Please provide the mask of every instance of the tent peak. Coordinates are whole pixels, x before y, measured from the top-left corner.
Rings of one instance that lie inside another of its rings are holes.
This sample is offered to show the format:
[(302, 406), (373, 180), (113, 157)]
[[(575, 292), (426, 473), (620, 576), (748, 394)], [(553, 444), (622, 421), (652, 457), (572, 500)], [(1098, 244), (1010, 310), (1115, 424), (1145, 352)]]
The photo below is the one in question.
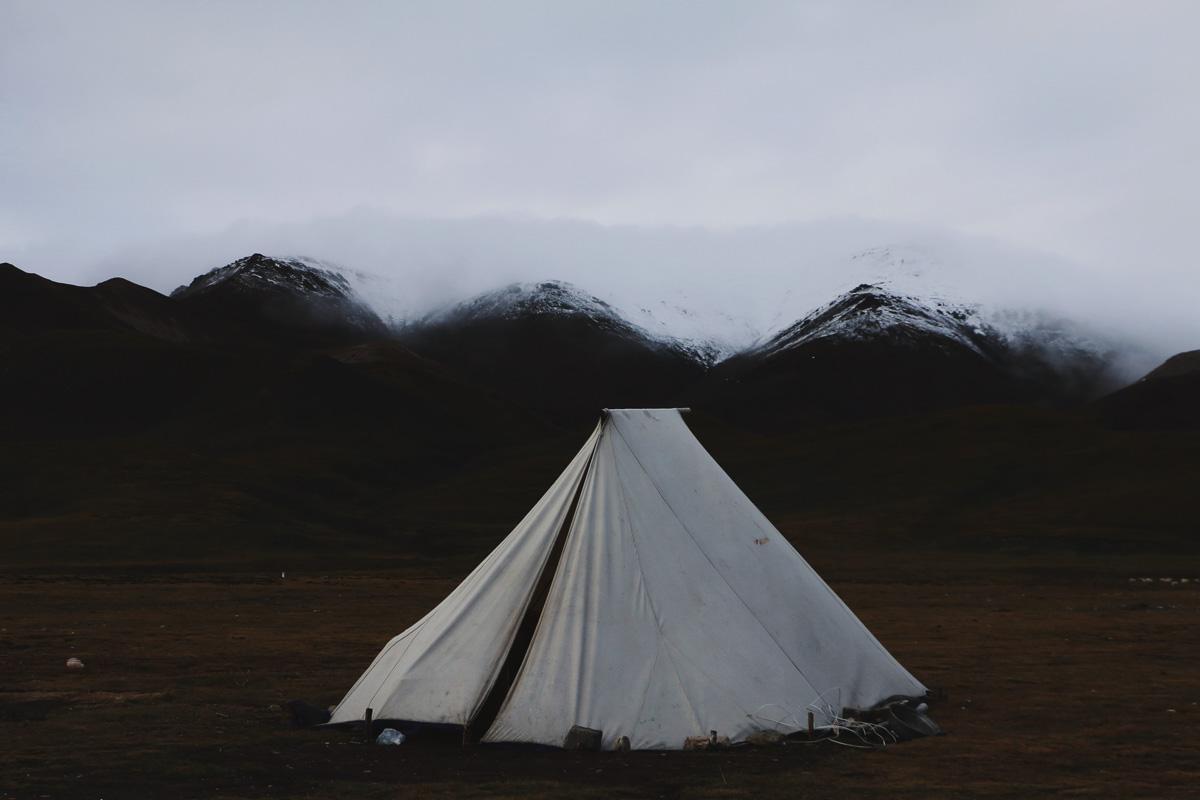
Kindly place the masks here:
[(657, 411), (674, 411), (684, 415), (691, 412), (691, 407), (663, 407), (661, 408), (602, 408), (601, 413), (602, 417), (607, 417), (613, 412), (631, 412), (644, 411), (648, 412)]

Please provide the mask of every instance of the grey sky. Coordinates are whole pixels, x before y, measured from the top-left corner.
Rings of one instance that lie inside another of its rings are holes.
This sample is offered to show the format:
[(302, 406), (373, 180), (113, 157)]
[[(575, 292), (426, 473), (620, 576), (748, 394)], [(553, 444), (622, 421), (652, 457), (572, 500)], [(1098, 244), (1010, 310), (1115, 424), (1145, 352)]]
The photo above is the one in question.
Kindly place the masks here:
[[(1184, 321), (1200, 294), (1193, 230), (1200, 182), (1199, 3), (1191, 2), (767, 2), (220, 2), (0, 0), (0, 257), (61, 280), (93, 280), (120, 263), (156, 288), (170, 288), (183, 268), (170, 262), (170, 242), (191, 242), (215, 259), (262, 234), (347, 229), (293, 249), (347, 262), (367, 223), (476, 216), (582, 220), (611, 226), (737, 228), (859, 219), (868, 233), (903, 227), (982, 236), (1078, 263), (1098, 286), (1162, 286), (1167, 316)], [(166, 258), (157, 281), (147, 254)], [(539, 228), (513, 224), (515, 238)]]

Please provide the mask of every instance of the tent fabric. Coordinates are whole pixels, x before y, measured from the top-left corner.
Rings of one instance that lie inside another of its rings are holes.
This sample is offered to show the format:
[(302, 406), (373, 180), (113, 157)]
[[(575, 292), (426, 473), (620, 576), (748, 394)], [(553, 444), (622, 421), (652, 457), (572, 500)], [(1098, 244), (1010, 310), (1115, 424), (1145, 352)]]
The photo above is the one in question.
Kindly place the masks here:
[(601, 431), (599, 424), (578, 454), (542, 498), (498, 547), (449, 595), (426, 616), (390, 641), (337, 707), (330, 718), (332, 724), (362, 719), (367, 708), (372, 708), (375, 718), (466, 725), (490, 688), (508, 649), (550, 552), (553, 541), (560, 530)]
[[(737, 742), (763, 727), (792, 732), (806, 724), (805, 711), (812, 705), (820, 725), (844, 707), (870, 707), (894, 695), (919, 696), (927, 692), (886, 650), (740, 490), (693, 436), (677, 410), (611, 410), (575, 459), (531, 514), (445, 602), (390, 644), (337, 709), (333, 721), (362, 718), (368, 691), (379, 718), (466, 723), (491, 685), (576, 491), (576, 508), (534, 635), (511, 687), (483, 740), (560, 745), (573, 724), (602, 731), (606, 750), (625, 735), (636, 749), (679, 749), (686, 738), (715, 730)], [(452, 669), (453, 675), (432, 674), (431, 667)], [(444, 663), (462, 654), (463, 663)]]

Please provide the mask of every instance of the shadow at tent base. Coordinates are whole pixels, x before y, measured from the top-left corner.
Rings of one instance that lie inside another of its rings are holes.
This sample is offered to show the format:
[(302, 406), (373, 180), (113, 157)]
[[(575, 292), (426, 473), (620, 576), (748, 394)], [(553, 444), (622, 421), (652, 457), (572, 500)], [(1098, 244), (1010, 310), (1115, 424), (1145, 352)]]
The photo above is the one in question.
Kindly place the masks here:
[(433, 723), (391, 719), (373, 719), (370, 724), (371, 732), (367, 733), (365, 720), (359, 720), (318, 725), (315, 729), (345, 732), (357, 738), (374, 742), (382, 731), (389, 728), (400, 731), (405, 737), (403, 746), (407, 748), (456, 749), (481, 748), (491, 750), (515, 749), (527, 751), (562, 751), (561, 747), (536, 743), (508, 742), (469, 742), (465, 726), (448, 723)]
[[(815, 742), (829, 740), (842, 745), (867, 749), (878, 749), (892, 744), (930, 736), (944, 735), (942, 729), (928, 715), (928, 697), (917, 698), (896, 696), (865, 710), (847, 708), (833, 723), (816, 728), (811, 735), (805, 729), (780, 737), (790, 741)], [(568, 748), (538, 743), (516, 742), (470, 742), (463, 725), (388, 719), (372, 719), (369, 732), (365, 720), (321, 724), (314, 727), (324, 730), (345, 731), (372, 743), (385, 728), (398, 729), (405, 737), (404, 746), (443, 749), (482, 748), (490, 750), (564, 751)], [(743, 740), (718, 749), (726, 750), (752, 746)]]

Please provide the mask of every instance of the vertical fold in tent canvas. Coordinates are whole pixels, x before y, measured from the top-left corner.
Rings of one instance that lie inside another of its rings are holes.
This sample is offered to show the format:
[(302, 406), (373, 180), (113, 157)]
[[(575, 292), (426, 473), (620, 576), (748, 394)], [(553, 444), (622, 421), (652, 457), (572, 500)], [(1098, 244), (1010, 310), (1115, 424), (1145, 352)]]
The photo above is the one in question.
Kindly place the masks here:
[(362, 719), (367, 708), (372, 708), (375, 719), (403, 720), (467, 726), (490, 689), (506, 656), (551, 551), (553, 542), (565, 523), (571, 499), (576, 493), (601, 431), (599, 424), (563, 473), (512, 532), (441, 603), (421, 619), (387, 644), (335, 709), (330, 720), (334, 724)]
[[(609, 412), (565, 472), (515, 531), (430, 615), (389, 644), (335, 712), (333, 722), (359, 719), (372, 700), (378, 718), (467, 724), (495, 681), (495, 673), (504, 658), (521, 657), (520, 668), (483, 740), (559, 745), (573, 724), (602, 730), (606, 749), (624, 735), (639, 749), (680, 748), (686, 737), (718, 730), (736, 741), (761, 728), (798, 730), (813, 704), (820, 724), (846, 706), (869, 707), (894, 695), (921, 696), (926, 689), (896, 661), (729, 478), (693, 436), (676, 410), (616, 410)], [(553, 579), (526, 652), (507, 653), (542, 569), (553, 569)], [(558, 564), (547, 564), (555, 533), (564, 522), (569, 526)], [(429, 672), (460, 656), (466, 659), (450, 676)], [(510, 611), (483, 605), (511, 602)]]

